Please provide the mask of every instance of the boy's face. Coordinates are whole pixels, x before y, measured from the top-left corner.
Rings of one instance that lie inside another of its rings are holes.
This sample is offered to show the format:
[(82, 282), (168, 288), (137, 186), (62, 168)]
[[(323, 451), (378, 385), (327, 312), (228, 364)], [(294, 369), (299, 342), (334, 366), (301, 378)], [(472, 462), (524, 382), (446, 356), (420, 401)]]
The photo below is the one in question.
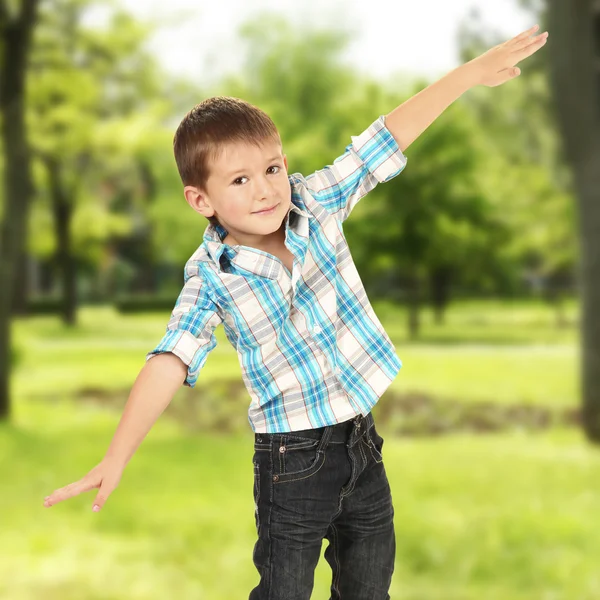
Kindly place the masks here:
[[(186, 198), (194, 210), (207, 217), (216, 216), (236, 243), (257, 247), (266, 241), (263, 238), (279, 230), (291, 204), (291, 190), (287, 172), (287, 158), (283, 153), (279, 141), (267, 140), (260, 147), (244, 143), (227, 144), (210, 166), (210, 173), (205, 190), (192, 186), (185, 186), (184, 191)], [(277, 205), (271, 214), (257, 214), (257, 212), (271, 207)]]

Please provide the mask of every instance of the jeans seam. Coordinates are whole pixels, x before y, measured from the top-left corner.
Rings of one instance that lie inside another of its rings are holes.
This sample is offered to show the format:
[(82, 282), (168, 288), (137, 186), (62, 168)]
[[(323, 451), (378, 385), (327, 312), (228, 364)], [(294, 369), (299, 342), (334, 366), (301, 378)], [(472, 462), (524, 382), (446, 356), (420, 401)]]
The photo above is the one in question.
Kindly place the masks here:
[[(373, 458), (375, 462), (379, 464), (383, 462), (383, 457), (381, 453), (377, 450), (372, 439), (369, 436), (369, 449)], [(378, 454), (380, 457), (379, 459), (377, 456)]]
[[(273, 581), (272, 556), (272, 546), (273, 546), (271, 538), (271, 516), (273, 504), (273, 487), (272, 476), (268, 477), (271, 481), (269, 488), (269, 506), (267, 514), (267, 531), (266, 535), (269, 549), (268, 554), (269, 555), (268, 562), (269, 567), (268, 568), (269, 572), (268, 581), (268, 596), (266, 600), (271, 600), (272, 595)], [(271, 476), (273, 471), (273, 462), (272, 441), (271, 443), (271, 451), (269, 455), (270, 470)]]
[(351, 484), (348, 490), (340, 496), (340, 504), (342, 498), (350, 495), (353, 490), (354, 489), (357, 478), (352, 481), (353, 472), (356, 465), (356, 463), (352, 449), (352, 447), (349, 447), (349, 451), (348, 454), (350, 457), (352, 465), (351, 468)]
[(338, 554), (339, 548), (339, 540), (337, 530), (335, 526), (332, 521), (331, 525), (333, 533), (334, 547), (334, 558), (337, 569), (335, 576), (332, 582), (332, 586), (337, 593), (341, 599), (341, 593), (338, 586), (341, 574), (341, 567)]
[(260, 470), (258, 461), (255, 461), (255, 473), (257, 489), (255, 502), (256, 504), (255, 511), (256, 509), (257, 533), (258, 533), (260, 529), (260, 516), (259, 512), (260, 494)]
[(365, 463), (365, 468), (368, 462), (366, 455), (364, 451), (364, 446), (365, 442), (364, 439), (364, 435), (361, 439), (362, 443), (359, 446), (360, 451)]

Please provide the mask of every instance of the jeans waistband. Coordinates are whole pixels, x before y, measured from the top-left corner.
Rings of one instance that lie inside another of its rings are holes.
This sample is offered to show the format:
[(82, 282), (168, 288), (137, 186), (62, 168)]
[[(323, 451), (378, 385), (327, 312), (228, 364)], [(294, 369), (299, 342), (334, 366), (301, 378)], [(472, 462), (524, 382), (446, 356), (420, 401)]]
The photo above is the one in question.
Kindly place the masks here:
[(325, 433), (329, 433), (327, 437), (329, 442), (347, 442), (355, 431), (355, 437), (358, 437), (372, 426), (374, 422), (371, 411), (366, 415), (359, 415), (346, 421), (336, 424), (318, 428), (287, 432), (275, 433), (255, 433), (255, 442), (262, 443), (268, 442), (272, 439), (282, 436), (289, 438), (305, 438), (321, 440)]

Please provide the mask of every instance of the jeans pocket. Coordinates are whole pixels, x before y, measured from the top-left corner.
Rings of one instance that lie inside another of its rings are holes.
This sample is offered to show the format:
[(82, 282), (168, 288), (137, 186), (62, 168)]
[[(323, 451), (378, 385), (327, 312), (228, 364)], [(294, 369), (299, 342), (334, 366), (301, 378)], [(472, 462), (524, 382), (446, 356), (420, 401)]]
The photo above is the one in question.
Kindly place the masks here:
[(325, 458), (325, 448), (320, 449), (320, 440), (307, 438), (298, 438), (282, 437), (280, 443), (274, 444), (274, 475), (273, 479), (274, 483), (280, 483), (298, 480), (307, 478), (315, 474), (323, 465)]

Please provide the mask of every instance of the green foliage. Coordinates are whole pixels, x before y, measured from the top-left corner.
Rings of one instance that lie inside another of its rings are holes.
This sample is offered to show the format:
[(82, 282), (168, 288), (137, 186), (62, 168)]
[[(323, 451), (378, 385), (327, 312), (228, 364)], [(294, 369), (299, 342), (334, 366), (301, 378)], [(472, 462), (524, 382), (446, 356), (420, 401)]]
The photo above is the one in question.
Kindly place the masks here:
[[(207, 95), (226, 94), (247, 98), (269, 113), (280, 130), (291, 171), (308, 174), (332, 162), (359, 132), (379, 115), (386, 114), (430, 82), (397, 77), (385, 84), (370, 80), (343, 61), (343, 53), (352, 39), (352, 32), (344, 28), (330, 29), (307, 23), (301, 28), (277, 15), (258, 13), (238, 30), (246, 61), (238, 74), (226, 77), (211, 89), (202, 90), (192, 82), (179, 82), (161, 73), (142, 46), (150, 30), (116, 9), (104, 29), (85, 26), (80, 16), (98, 3), (88, 0), (57, 0), (47, 3), (36, 39), (29, 88), (29, 117), (36, 156), (52, 155), (61, 160), (61, 182), (76, 205), (73, 220), (73, 252), (108, 296), (117, 283), (117, 269), (126, 264), (132, 275), (122, 284), (131, 289), (143, 269), (180, 268), (201, 243), (208, 222), (186, 204), (172, 154), (172, 131), (185, 112)], [(357, 265), (367, 283), (401, 299), (408, 279), (416, 278), (425, 291), (426, 278), (439, 269), (449, 272), (451, 288), (490, 293), (523, 291), (528, 280), (567, 285), (576, 260), (573, 207), (557, 152), (558, 136), (546, 110), (549, 94), (543, 72), (493, 90), (476, 88), (468, 91), (407, 149), (408, 164), (401, 176), (375, 189), (359, 205), (344, 227)], [(55, 250), (48, 177), (41, 158), (34, 165), (39, 192), (30, 223), (30, 250), (40, 257), (49, 257)]]
[(174, 299), (173, 294), (158, 295), (154, 294), (134, 294), (132, 295), (120, 295), (115, 298), (114, 303), (115, 308), (121, 313), (125, 314), (132, 313), (136, 314), (145, 312), (168, 311), (172, 310), (174, 303)]
[[(56, 214), (68, 208), (72, 241), (70, 249), (80, 263), (99, 270), (112, 260), (111, 244), (138, 234), (141, 222), (149, 221), (147, 199), (149, 194), (145, 166), (157, 156), (169, 154), (168, 130), (160, 123), (169, 113), (170, 108), (162, 93), (163, 86), (167, 86), (145, 46), (150, 29), (110, 3), (90, 0), (52, 0), (43, 4), (35, 37), (28, 84), (28, 116), (30, 140), (36, 161), (34, 170), (39, 190), (30, 225), (30, 250), (39, 257), (50, 257), (56, 250)], [(85, 22), (86, 13), (101, 6), (109, 10), (106, 26), (94, 28)], [(159, 161), (151, 168), (159, 172)]]
[(61, 313), (62, 302), (61, 298), (55, 295), (48, 295), (44, 296), (36, 296), (28, 298), (27, 305), (27, 316), (48, 315), (57, 315)]

